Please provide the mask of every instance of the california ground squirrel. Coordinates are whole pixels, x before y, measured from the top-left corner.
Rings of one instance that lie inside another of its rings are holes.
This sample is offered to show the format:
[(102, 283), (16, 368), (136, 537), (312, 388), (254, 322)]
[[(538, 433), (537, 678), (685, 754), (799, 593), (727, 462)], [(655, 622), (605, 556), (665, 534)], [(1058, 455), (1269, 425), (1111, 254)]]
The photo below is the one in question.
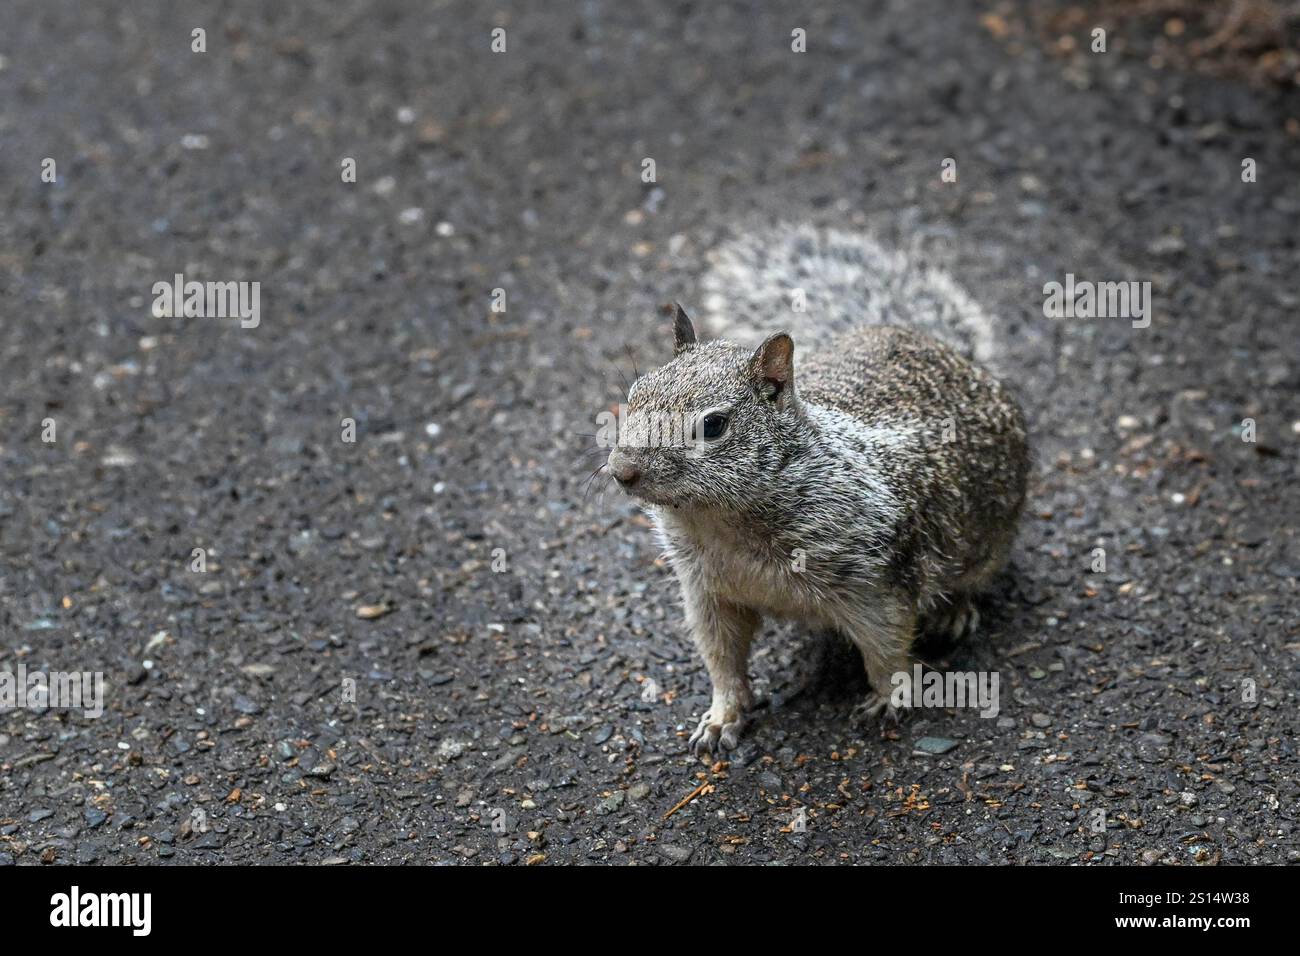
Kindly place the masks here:
[[(712, 702), (689, 741), (697, 755), (735, 747), (753, 701), (746, 670), (750, 644), (763, 615), (789, 618), (843, 633), (861, 651), (872, 692), (865, 708), (872, 714), (890, 710), (891, 674), (907, 669), (914, 636), (925, 628), (963, 635), (978, 622), (971, 599), (1006, 563), (1025, 498), (1030, 461), (1023, 412), (997, 379), (944, 343), (911, 328), (866, 324), (813, 347), (795, 366), (795, 339), (786, 331), (771, 333), (757, 348), (697, 339), (693, 324), (679, 305), (674, 309), (675, 357), (636, 381), (629, 392), (626, 416), (640, 427), (621, 429), (607, 467), (623, 488), (645, 504), (681, 584), (688, 626), (713, 682)], [(645, 441), (647, 420), (687, 422), (688, 442)]]

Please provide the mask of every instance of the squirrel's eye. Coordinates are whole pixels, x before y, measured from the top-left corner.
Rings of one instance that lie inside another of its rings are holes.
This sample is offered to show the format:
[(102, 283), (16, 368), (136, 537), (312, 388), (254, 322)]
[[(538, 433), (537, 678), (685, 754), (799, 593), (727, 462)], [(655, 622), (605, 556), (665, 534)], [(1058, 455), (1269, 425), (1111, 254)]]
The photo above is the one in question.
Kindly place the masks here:
[(725, 414), (717, 413), (711, 413), (703, 417), (701, 429), (701, 435), (706, 440), (716, 439), (722, 435), (729, 420)]

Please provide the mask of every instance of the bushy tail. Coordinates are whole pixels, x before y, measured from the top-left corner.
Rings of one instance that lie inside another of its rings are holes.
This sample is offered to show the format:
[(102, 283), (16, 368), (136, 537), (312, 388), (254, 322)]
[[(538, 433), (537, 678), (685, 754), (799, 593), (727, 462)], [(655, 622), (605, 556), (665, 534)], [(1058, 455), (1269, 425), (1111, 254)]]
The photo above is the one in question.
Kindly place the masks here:
[(989, 361), (993, 351), (993, 325), (988, 315), (945, 271), (926, 263), (919, 249), (909, 252), (888, 248), (866, 233), (817, 229), (810, 226), (780, 225), (727, 240), (708, 253), (709, 268), (702, 281), (706, 324), (713, 334), (741, 344), (756, 344), (777, 327), (789, 330), (797, 344), (824, 346), (840, 332), (865, 324), (889, 324), (915, 328), (935, 336), (979, 361)]

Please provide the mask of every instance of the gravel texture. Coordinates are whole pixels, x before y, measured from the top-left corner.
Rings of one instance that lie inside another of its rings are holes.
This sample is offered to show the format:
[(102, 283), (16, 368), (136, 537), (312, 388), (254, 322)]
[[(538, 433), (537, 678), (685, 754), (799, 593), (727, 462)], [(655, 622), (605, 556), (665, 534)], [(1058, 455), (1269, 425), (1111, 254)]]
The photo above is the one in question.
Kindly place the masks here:
[[(0, 45), (0, 668), (103, 671), (104, 715), (22, 708), (0, 712), (0, 864), (73, 863), (1280, 863), (1297, 861), (1298, 372), (1300, 107), (1294, 94), (1151, 65), (1140, 21), (1129, 21), (1104, 56), (1043, 46), (1007, 6), (898, 1), (781, 10), (740, 4), (406, 4), (350, 0), (307, 10), (252, 2), (115, 4), (14, 0)], [(781, 221), (856, 230), (917, 250), (954, 276), (996, 320), (994, 368), (1015, 384), (1030, 416), (1039, 461), (1015, 562), (983, 609), (982, 636), (961, 648), (929, 648), (930, 664), (1000, 674), (1000, 715), (921, 709), (895, 730), (850, 719), (866, 685), (843, 647), (786, 625), (766, 627), (752, 669), (767, 704), (729, 766), (688, 757), (684, 740), (707, 701), (708, 679), (683, 634), (675, 585), (635, 507), (598, 481), (585, 493), (595, 415), (619, 401), (627, 378), (670, 354), (663, 302), (696, 303), (710, 248)], [(1042, 284), (1065, 276), (1151, 281), (1154, 321), (1045, 319)], [(261, 282), (261, 321), (154, 318), (151, 287), (173, 277)], [(807, 29), (808, 53), (790, 52), (793, 28)], [(958, 182), (940, 182), (943, 158), (957, 158)], [(1257, 160), (1258, 183), (1241, 183), (1242, 158)], [(207, 53), (190, 52), (193, 28), (207, 28)], [(57, 160), (57, 183), (41, 182), (42, 158)], [(489, 50), (496, 26), (506, 28), (507, 52)]]

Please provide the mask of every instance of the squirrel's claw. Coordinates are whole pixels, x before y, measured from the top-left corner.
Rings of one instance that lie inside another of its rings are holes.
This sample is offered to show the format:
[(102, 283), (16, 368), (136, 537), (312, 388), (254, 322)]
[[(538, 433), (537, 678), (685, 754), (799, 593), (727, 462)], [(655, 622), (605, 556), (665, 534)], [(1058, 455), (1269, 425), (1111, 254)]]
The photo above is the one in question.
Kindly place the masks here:
[(723, 751), (735, 749), (738, 745), (745, 723), (743, 716), (729, 722), (714, 724), (711, 711), (707, 711), (702, 717), (698, 726), (689, 739), (688, 745), (692, 753), (701, 758), (713, 755), (718, 755)]
[(925, 626), (927, 631), (938, 636), (947, 641), (956, 642), (973, 637), (978, 630), (980, 619), (979, 611), (970, 600), (966, 599), (956, 603), (926, 621)]
[(950, 620), (949, 627), (951, 638), (955, 641), (973, 637), (978, 629), (980, 618), (978, 609), (972, 604), (968, 603), (954, 612)]
[(882, 723), (894, 726), (901, 724), (901, 720), (905, 709), (895, 706), (888, 696), (879, 694), (874, 691), (868, 693), (867, 697), (852, 710), (851, 718), (855, 721), (862, 721), (868, 719), (880, 719)]

